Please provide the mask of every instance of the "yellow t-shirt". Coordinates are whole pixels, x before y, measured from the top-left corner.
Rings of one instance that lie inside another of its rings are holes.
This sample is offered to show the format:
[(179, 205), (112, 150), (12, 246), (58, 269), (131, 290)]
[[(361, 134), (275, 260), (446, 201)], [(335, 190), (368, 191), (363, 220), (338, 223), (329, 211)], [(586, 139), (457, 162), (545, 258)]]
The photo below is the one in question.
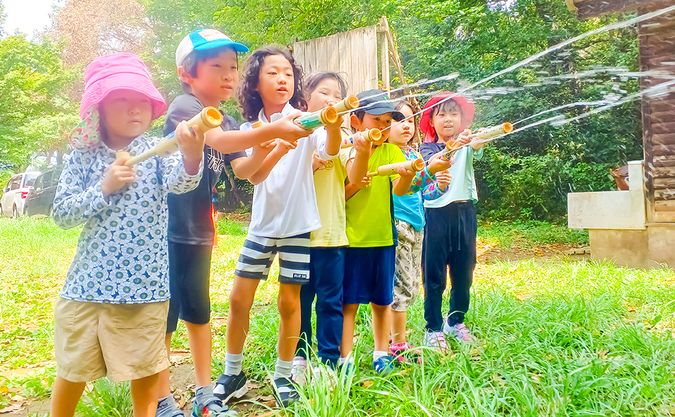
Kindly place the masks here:
[[(369, 187), (360, 190), (346, 202), (347, 235), (350, 247), (384, 247), (393, 245), (393, 212), (391, 195), (392, 191), (392, 181), (400, 178), (398, 174), (387, 176), (374, 176)], [(405, 156), (399, 147), (388, 143), (384, 143), (376, 148), (369, 157), (368, 172), (376, 171), (379, 166), (406, 161)]]
[(345, 180), (347, 176), (346, 165), (349, 149), (342, 149), (338, 158), (327, 161), (326, 165), (314, 172), (314, 183), (318, 209), (321, 222), (321, 228), (311, 232), (310, 247), (331, 247), (348, 246), (348, 241), (346, 231), (345, 198)]

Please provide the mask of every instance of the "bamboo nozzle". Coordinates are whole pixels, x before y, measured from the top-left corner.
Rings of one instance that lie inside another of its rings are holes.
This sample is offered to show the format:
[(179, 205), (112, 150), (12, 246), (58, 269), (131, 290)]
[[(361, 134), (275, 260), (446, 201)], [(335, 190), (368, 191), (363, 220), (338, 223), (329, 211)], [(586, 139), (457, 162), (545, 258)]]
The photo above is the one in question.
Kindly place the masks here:
[[(154, 156), (166, 156), (171, 154), (177, 150), (178, 146), (175, 136), (175, 131), (169, 134), (151, 149), (127, 160), (125, 165), (132, 166), (144, 161)], [(223, 120), (223, 116), (217, 108), (208, 106), (204, 108), (199, 114), (187, 121), (188, 126), (198, 130), (203, 133), (221, 125)]]

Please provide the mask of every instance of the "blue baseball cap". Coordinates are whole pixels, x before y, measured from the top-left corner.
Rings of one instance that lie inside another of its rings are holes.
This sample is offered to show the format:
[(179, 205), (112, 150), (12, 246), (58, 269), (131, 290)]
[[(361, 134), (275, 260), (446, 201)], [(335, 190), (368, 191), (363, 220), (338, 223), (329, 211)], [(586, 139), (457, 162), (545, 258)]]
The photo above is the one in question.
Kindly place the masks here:
[(236, 42), (218, 30), (212, 29), (200, 29), (192, 32), (183, 38), (176, 51), (176, 63), (177, 67), (181, 66), (188, 55), (194, 51), (202, 51), (216, 48), (227, 47), (234, 49), (237, 53), (245, 53), (249, 51), (248, 47), (240, 43)]
[(395, 121), (402, 121), (405, 117), (402, 113), (396, 110), (394, 103), (389, 97), (389, 93), (378, 89), (370, 89), (362, 92), (356, 95), (359, 99), (361, 109), (367, 113), (373, 115), (380, 115), (388, 113), (391, 113), (392, 117)]

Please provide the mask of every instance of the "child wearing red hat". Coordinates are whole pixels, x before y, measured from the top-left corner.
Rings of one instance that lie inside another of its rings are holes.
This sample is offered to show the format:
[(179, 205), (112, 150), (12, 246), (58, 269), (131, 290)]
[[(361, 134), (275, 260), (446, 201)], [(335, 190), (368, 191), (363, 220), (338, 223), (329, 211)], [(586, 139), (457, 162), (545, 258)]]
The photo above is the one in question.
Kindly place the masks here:
[(153, 157), (132, 167), (124, 165), (130, 154), (137, 155), (152, 148), (161, 139), (144, 136), (152, 121), (162, 115), (167, 104), (152, 83), (148, 70), (142, 61), (133, 54), (119, 53), (95, 59), (85, 70), (85, 86), (80, 109), (82, 121), (71, 137), (72, 152), (67, 160), (57, 188), (53, 209), (54, 221), (62, 227), (69, 228), (84, 224), (75, 255), (55, 309), (55, 350), (57, 373), (52, 392), (51, 417), (72, 416), (87, 382), (106, 376), (115, 381), (130, 380), (134, 417), (151, 417), (155, 415), (159, 390), (159, 373), (169, 365), (164, 343), (169, 295), (167, 240), (167, 197), (169, 193), (185, 193), (195, 188), (201, 179), (204, 136), (194, 132), (182, 121), (174, 132), (180, 151), (165, 158)]
[[(447, 349), (445, 336), (451, 336), (462, 342), (470, 342), (474, 339), (464, 322), (464, 317), (469, 308), (470, 292), (476, 260), (476, 209), (477, 195), (474, 175), (473, 160), (482, 158), (482, 145), (471, 138), (471, 132), (467, 129), (472, 123), (475, 111), (474, 104), (461, 95), (449, 92), (433, 96), (426, 104), (420, 122), (420, 129), (426, 135), (420, 150), (425, 160), (435, 158), (448, 144), (461, 147), (454, 155), (450, 172), (452, 179), (448, 188), (440, 198), (424, 201), (426, 222), (423, 249), (423, 263), (425, 298), (424, 305), (426, 325), (424, 345), (441, 350)], [(445, 290), (448, 268), (450, 273), (451, 287), (448, 316), (442, 317), (442, 297)]]

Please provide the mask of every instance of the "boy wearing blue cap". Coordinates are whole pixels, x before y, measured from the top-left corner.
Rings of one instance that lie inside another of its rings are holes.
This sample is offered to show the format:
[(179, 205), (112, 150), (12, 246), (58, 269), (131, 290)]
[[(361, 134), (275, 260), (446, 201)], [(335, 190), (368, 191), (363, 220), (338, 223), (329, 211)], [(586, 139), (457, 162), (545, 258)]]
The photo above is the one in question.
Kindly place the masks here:
[[(389, 337), (391, 326), (391, 307), (393, 296), (395, 257), (394, 220), (392, 205), (392, 192), (400, 196), (407, 193), (415, 172), (402, 168), (394, 175), (372, 177), (370, 184), (364, 187), (349, 183), (348, 188), (357, 187), (355, 195), (347, 189), (346, 215), (349, 246), (346, 252), (343, 294), (343, 309), (344, 317), (340, 364), (347, 362), (352, 351), (355, 319), (360, 304), (371, 304), (374, 342), (373, 367), (378, 373), (387, 373), (395, 363), (395, 358), (388, 355)], [(383, 139), (388, 138), (392, 120), (400, 121), (405, 116), (396, 110), (386, 93), (379, 90), (368, 90), (357, 95), (363, 108), (351, 114), (351, 124), (354, 130), (363, 131), (373, 128), (382, 129)], [(357, 172), (363, 176), (367, 172), (377, 171), (378, 166), (406, 161), (405, 156), (397, 146), (385, 142), (365, 149), (357, 148), (347, 163), (348, 169), (355, 163)]]
[[(196, 189), (183, 195), (171, 194), (168, 199), (169, 213), (168, 229), (170, 290), (171, 294), (167, 326), (166, 345), (169, 352), (172, 333), (176, 330), (179, 317), (186, 323), (196, 375), (196, 393), (193, 403), (192, 416), (225, 416), (234, 414), (211, 392), (211, 341), (209, 284), (211, 257), (215, 233), (211, 209), (214, 187), (228, 161), (239, 178), (251, 178), (267, 155), (280, 150), (260, 147), (260, 143), (278, 137), (293, 140), (308, 134), (288, 118), (254, 131), (240, 132), (236, 121), (225, 114), (221, 127), (210, 131), (205, 137), (203, 177)], [(181, 41), (176, 52), (176, 65), (184, 92), (171, 103), (167, 115), (164, 132), (171, 132), (180, 121), (188, 120), (202, 111), (205, 106), (219, 107), (222, 102), (232, 98), (238, 84), (238, 53), (246, 53), (249, 49), (216, 30), (206, 29), (192, 32)], [(170, 391), (169, 370), (162, 373), (157, 417), (174, 417), (183, 416)], [(243, 150), (252, 145), (255, 149), (250, 157)]]

